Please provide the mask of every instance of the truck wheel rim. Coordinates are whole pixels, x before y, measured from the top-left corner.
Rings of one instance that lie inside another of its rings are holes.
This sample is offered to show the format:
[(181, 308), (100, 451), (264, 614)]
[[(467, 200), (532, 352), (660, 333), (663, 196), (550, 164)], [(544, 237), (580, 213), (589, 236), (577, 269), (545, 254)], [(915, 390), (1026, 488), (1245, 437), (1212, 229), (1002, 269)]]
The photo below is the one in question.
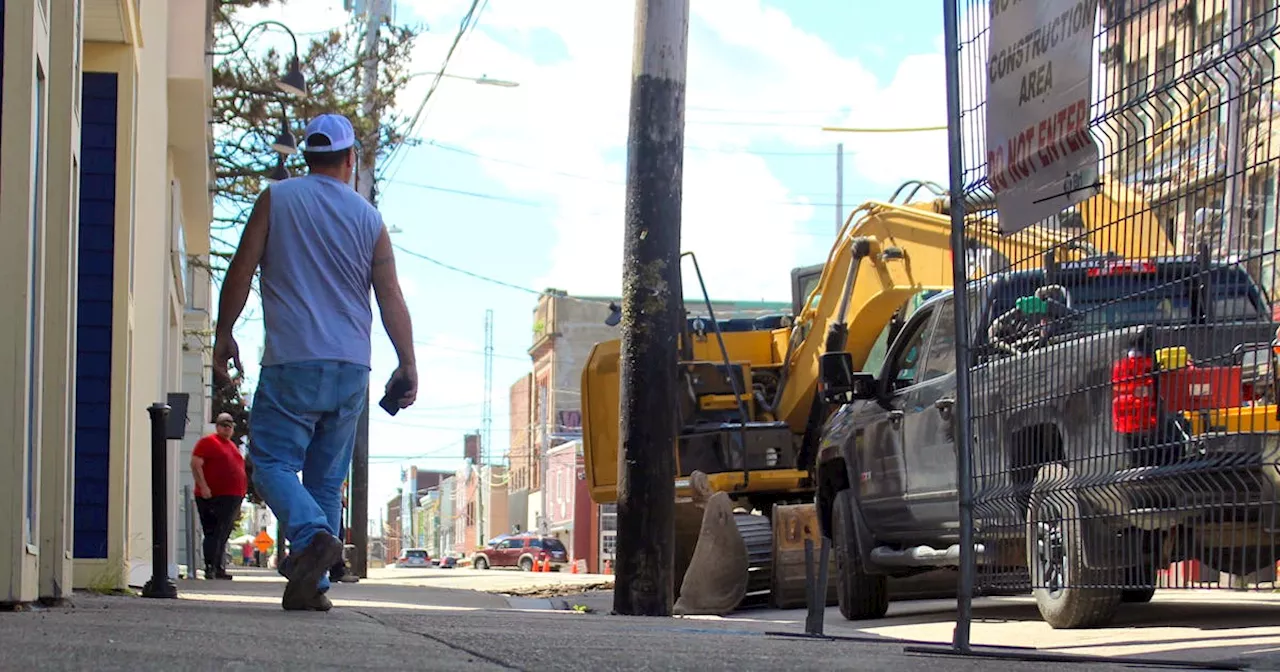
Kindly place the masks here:
[(1066, 552), (1064, 540), (1062, 515), (1055, 507), (1042, 503), (1037, 512), (1036, 534), (1037, 566), (1042, 588), (1048, 591), (1051, 596), (1056, 597), (1067, 587)]

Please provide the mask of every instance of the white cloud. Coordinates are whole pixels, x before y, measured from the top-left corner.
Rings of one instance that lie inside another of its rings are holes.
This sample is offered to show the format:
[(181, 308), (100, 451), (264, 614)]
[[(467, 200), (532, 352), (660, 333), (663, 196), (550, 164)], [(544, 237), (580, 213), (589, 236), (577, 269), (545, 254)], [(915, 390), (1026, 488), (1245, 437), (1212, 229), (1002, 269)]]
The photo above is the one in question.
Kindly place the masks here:
[[(852, 128), (911, 128), (946, 126), (945, 56), (940, 52), (908, 56), (901, 61), (893, 79), (885, 88), (871, 91), (859, 101), (855, 110), (839, 125)], [(914, 133), (885, 133), (847, 134), (842, 140), (857, 176), (877, 186), (894, 187), (909, 179), (930, 179), (946, 185), (948, 173), (947, 135), (945, 130)]]
[[(760, 156), (732, 151), (754, 142), (824, 148), (844, 140), (854, 173), (886, 191), (907, 178), (946, 179), (945, 134), (838, 137), (820, 130), (822, 125), (849, 122), (880, 125), (937, 124), (945, 115), (941, 53), (905, 59), (893, 81), (883, 86), (859, 62), (841, 57), (827, 42), (794, 26), (785, 13), (754, 0), (701, 0), (694, 4), (690, 33), (686, 144), (724, 152), (686, 151), (684, 163), (683, 249), (696, 251), (709, 278), (732, 278), (733, 288), (712, 291), (747, 298), (785, 298), (788, 293), (787, 269), (800, 264), (799, 253), (810, 241), (794, 233), (813, 213), (812, 208), (786, 203), (796, 200)], [(581, 293), (616, 293), (620, 286), (624, 202), (622, 158), (627, 136), (633, 32), (633, 2), (620, 2), (492, 0), (482, 19), (482, 30), (469, 35), (452, 57), (450, 73), (515, 80), (522, 86), (508, 90), (445, 79), (418, 133), (486, 155), (603, 179), (586, 182), (492, 163), (486, 167), (517, 195), (555, 203), (556, 244), (551, 271), (542, 283)], [(417, 48), (418, 70), (436, 70), (453, 34), (452, 20), (436, 20)], [(533, 55), (508, 48), (484, 30), (519, 41), (553, 34), (563, 45), (563, 57), (540, 65)], [(760, 119), (760, 110), (803, 109), (814, 113), (781, 117), (789, 122), (813, 123), (811, 127), (698, 124), (703, 119)], [(465, 2), (402, 1), (427, 16), (457, 16)], [(431, 78), (423, 78), (402, 96), (403, 105), (419, 101)], [(742, 111), (736, 114), (709, 114), (705, 108)], [(850, 119), (841, 119), (839, 109), (856, 109)]]

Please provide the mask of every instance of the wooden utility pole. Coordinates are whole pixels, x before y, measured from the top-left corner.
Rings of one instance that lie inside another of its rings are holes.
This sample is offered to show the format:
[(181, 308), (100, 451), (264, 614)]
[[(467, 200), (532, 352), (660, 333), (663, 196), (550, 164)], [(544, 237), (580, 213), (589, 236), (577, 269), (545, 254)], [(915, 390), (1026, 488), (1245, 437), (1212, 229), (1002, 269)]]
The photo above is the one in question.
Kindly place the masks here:
[[(368, 136), (362, 138), (356, 175), (356, 189), (369, 202), (376, 205), (375, 168), (380, 132), (378, 113), (379, 109), (374, 98), (376, 93), (379, 60), (378, 43), (382, 23), (386, 17), (387, 3), (381, 0), (364, 3), (362, 18), (365, 23), (365, 34), (361, 51), (364, 60), (361, 71), (362, 111), (364, 118), (373, 121)], [(369, 478), (368, 467), (369, 445), (369, 404), (365, 403), (358, 420), (351, 470), (351, 527), (354, 556), (352, 560), (352, 573), (361, 578), (368, 578), (368, 506)]]
[(680, 266), (683, 139), (689, 0), (637, 0), (633, 57), (622, 296), (620, 453), (617, 510), (618, 534), (614, 612), (626, 615), (671, 616), (673, 607), (675, 472), (674, 446), (678, 430), (676, 414), (678, 335), (684, 318)]

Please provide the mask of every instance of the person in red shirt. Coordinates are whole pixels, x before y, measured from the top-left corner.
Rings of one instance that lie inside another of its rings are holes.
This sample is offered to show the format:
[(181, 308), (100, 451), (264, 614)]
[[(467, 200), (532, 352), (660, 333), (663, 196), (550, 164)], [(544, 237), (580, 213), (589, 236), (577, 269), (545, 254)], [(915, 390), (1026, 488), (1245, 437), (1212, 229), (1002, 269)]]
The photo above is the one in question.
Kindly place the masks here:
[(247, 490), (247, 479), (244, 459), (239, 449), (232, 441), (235, 425), (233, 417), (227, 412), (217, 415), (215, 433), (201, 438), (194, 447), (190, 464), (196, 487), (196, 504), (204, 534), (203, 547), (206, 579), (231, 579), (225, 568), (226, 546)]

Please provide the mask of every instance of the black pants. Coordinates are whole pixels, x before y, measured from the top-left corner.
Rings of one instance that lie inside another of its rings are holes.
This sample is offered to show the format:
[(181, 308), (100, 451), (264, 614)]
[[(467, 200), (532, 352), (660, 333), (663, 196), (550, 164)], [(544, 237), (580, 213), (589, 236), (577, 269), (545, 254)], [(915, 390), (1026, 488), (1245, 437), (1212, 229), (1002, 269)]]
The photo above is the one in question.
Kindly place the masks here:
[(224, 570), (226, 546), (238, 512), (244, 497), (230, 496), (216, 496), (208, 499), (196, 498), (197, 509), (203, 531), (203, 549), (205, 566)]

